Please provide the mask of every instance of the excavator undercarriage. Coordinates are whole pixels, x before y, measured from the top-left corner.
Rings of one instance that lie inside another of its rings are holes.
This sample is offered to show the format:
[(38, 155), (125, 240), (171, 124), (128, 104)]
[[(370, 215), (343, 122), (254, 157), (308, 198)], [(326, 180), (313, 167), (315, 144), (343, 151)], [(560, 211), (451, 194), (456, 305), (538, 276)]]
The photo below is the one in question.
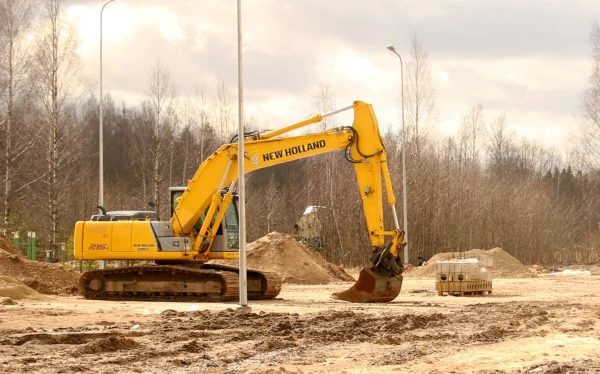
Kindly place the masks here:
[[(132, 266), (124, 268), (97, 270), (84, 273), (80, 279), (80, 290), (86, 299), (115, 300), (157, 301), (184, 301), (191, 302), (210, 301), (214, 302), (233, 301), (239, 299), (239, 286), (238, 269), (234, 267), (212, 264), (207, 264), (192, 266), (189, 262), (180, 264)], [(276, 298), (281, 289), (281, 280), (277, 274), (273, 273), (247, 269), (248, 299), (252, 300), (271, 299)]]

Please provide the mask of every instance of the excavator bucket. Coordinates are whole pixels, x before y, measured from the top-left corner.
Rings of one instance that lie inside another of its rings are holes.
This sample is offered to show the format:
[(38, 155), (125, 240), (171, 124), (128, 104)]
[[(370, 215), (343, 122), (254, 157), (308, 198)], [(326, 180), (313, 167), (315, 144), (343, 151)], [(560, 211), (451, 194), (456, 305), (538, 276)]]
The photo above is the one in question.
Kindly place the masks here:
[(349, 289), (345, 291), (332, 294), (332, 298), (346, 301), (356, 303), (383, 302), (388, 302), (394, 300), (400, 292), (403, 278), (401, 274), (397, 276), (385, 276), (368, 268), (363, 268), (360, 273), (357, 282)]

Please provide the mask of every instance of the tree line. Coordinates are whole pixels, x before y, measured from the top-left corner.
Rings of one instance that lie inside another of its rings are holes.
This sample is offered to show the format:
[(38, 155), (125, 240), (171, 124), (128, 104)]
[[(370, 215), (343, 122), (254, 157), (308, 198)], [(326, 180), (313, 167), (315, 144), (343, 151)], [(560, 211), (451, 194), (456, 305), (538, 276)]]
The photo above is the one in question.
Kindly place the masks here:
[[(410, 261), (416, 264), (417, 256), (429, 257), (439, 252), (501, 247), (525, 263), (559, 264), (592, 262), (599, 260), (600, 189), (600, 38), (598, 23), (593, 21), (591, 37), (593, 67), (588, 88), (581, 94), (577, 136), (572, 140), (567, 156), (532, 140), (519, 139), (511, 129), (508, 115), (489, 116), (478, 102), (464, 115), (458, 133), (443, 138), (433, 131), (437, 122), (436, 87), (422, 38), (414, 35), (405, 69), (406, 144), (409, 242)], [(0, 232), (37, 231), (41, 246), (55, 251), (72, 237), (74, 224), (97, 212), (98, 184), (99, 98), (94, 95), (88, 78), (82, 75), (76, 33), (66, 19), (62, 0), (0, 0), (0, 173)], [(145, 99), (135, 106), (117, 102), (109, 95), (104, 96), (104, 203), (108, 210), (132, 209), (147, 210), (151, 201), (163, 220), (169, 218), (167, 187), (187, 184), (201, 163), (221, 145), (230, 141), (237, 131), (236, 98), (232, 90), (218, 79), (186, 97), (179, 95), (166, 65), (159, 60), (151, 66)], [(248, 241), (254, 240), (274, 230), (292, 234), (296, 223), (308, 205), (324, 206), (323, 254), (331, 261), (348, 266), (364, 266), (369, 252), (368, 236), (352, 165), (338, 152), (331, 153), (258, 171), (247, 176)], [(390, 130), (384, 134), (400, 222), (402, 222), (402, 133)], [(310, 102), (316, 111), (325, 112), (336, 108), (334, 89), (321, 82)], [(266, 128), (255, 118), (245, 118), (247, 131)], [(318, 132), (341, 124), (329, 117), (316, 127)], [(386, 227), (394, 227), (388, 207)]]

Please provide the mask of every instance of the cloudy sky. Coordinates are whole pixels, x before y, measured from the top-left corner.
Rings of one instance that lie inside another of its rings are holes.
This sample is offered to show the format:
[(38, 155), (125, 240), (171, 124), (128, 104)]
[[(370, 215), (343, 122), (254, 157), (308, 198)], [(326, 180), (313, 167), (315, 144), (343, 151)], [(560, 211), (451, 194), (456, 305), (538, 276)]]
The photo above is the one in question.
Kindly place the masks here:
[[(586, 86), (591, 67), (589, 37), (591, 23), (596, 15), (600, 21), (600, 0), (375, 0), (370, 2), (350, 0), (245, 0), (243, 6), (244, 54), (244, 82), (246, 110), (273, 128), (301, 120), (313, 112), (312, 102), (320, 82), (326, 83), (334, 93), (337, 106), (347, 106), (354, 100), (364, 100), (373, 104), (381, 126), (400, 126), (399, 90), (400, 80), (398, 58), (385, 48), (392, 43), (406, 61), (409, 57), (409, 44), (416, 31), (422, 37), (437, 87), (438, 126), (441, 134), (454, 134), (468, 108), (478, 103), (483, 104), (487, 122), (500, 113), (506, 113), (508, 122), (517, 133), (563, 150), (566, 137), (575, 125), (580, 93)], [(191, 95), (202, 87), (211, 88), (220, 77), (235, 95), (237, 88), (237, 2), (233, 0), (116, 0), (105, 8), (103, 22), (103, 88), (117, 99), (136, 106), (145, 95), (149, 71), (159, 58), (166, 64), (180, 95)], [(99, 75), (99, 12), (104, 1), (69, 0), (67, 13), (80, 29), (81, 53), (86, 73), (93, 78)]]

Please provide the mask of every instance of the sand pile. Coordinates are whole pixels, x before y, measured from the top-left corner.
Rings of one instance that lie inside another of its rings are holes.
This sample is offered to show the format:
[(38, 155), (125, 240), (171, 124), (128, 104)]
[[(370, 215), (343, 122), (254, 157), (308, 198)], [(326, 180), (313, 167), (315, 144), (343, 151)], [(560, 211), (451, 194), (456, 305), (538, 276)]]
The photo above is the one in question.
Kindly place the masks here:
[[(276, 232), (273, 232), (247, 245), (247, 264), (248, 268), (277, 273), (284, 283), (307, 284), (326, 284), (338, 281), (356, 281), (343, 268), (330, 263), (318, 254), (312, 251), (288, 235)], [(231, 265), (231, 261), (222, 263)]]
[(424, 279), (422, 278), (434, 279), (436, 272), (436, 261), (441, 260), (449, 260), (455, 258), (459, 258), (468, 257), (469, 254), (485, 254), (493, 259), (493, 265), (492, 270), (494, 278), (527, 278), (536, 277), (536, 273), (506, 252), (500, 248), (495, 248), (488, 250), (475, 249), (465, 252), (449, 252), (437, 254), (429, 259), (423, 266), (414, 268), (404, 272), (406, 277)]
[(9, 241), (4, 240), (0, 242), (0, 275), (10, 276), (39, 292), (45, 294), (70, 295), (78, 292), (78, 285), (80, 274), (71, 270), (66, 270), (59, 264), (32, 261), (23, 256), (19, 252)]
[(4, 276), (0, 275), (0, 297), (9, 298), (15, 300), (27, 299), (36, 300), (43, 300), (47, 298), (33, 289), (22, 283), (8, 276)]

